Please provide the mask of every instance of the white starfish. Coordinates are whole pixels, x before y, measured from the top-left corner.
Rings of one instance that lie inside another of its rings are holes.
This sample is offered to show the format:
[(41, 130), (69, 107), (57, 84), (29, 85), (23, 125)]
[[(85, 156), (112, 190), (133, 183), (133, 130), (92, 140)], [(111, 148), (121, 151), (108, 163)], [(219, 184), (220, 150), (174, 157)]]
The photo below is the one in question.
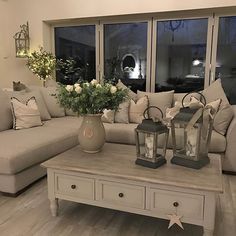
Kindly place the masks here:
[(167, 215), (170, 220), (169, 224), (168, 229), (170, 228), (175, 224), (176, 224), (184, 230), (184, 228), (182, 224), (180, 218), (181, 220), (182, 216), (178, 216), (178, 215), (174, 213), (172, 214)]

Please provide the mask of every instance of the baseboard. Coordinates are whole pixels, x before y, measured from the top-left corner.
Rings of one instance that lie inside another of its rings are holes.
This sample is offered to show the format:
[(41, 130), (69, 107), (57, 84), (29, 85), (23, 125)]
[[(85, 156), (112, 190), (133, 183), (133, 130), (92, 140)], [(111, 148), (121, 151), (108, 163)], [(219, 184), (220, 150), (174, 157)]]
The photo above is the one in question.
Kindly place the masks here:
[(46, 176), (47, 175), (43, 176), (31, 183), (29, 185), (15, 193), (0, 192), (2, 196), (10, 197), (14, 197), (14, 198), (18, 196), (27, 190), (31, 187), (36, 183), (40, 181), (41, 180), (46, 177)]
[(222, 173), (228, 175), (236, 175), (236, 172), (232, 171), (227, 171), (223, 170)]

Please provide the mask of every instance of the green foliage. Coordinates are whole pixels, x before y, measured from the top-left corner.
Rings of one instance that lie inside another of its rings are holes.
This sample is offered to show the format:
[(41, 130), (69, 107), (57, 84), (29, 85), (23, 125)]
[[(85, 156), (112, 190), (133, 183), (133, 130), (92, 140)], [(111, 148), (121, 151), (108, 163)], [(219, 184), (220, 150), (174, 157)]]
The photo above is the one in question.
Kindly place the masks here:
[(61, 105), (66, 108), (70, 109), (74, 112), (76, 112), (81, 115), (88, 114), (101, 114), (105, 108), (106, 109), (117, 110), (120, 103), (126, 100), (128, 96), (128, 89), (121, 89), (116, 87), (109, 83), (105, 83), (104, 85), (99, 84), (96, 80), (92, 80), (90, 83), (86, 82), (86, 83), (77, 84), (73, 85), (61, 85), (59, 89), (59, 93), (57, 97)]
[(65, 60), (63, 59), (58, 59), (57, 62), (57, 66), (56, 66), (58, 71), (59, 71), (64, 75), (65, 79), (69, 78), (70, 76), (75, 74), (78, 77), (81, 73), (81, 68), (76, 66), (76, 61), (72, 58), (70, 58)]
[(28, 59), (26, 65), (35, 75), (39, 77), (39, 79), (45, 80), (52, 75), (55, 69), (56, 65), (56, 60), (55, 56), (51, 53), (44, 50), (41, 46), (39, 51), (34, 51), (30, 56), (29, 54)]

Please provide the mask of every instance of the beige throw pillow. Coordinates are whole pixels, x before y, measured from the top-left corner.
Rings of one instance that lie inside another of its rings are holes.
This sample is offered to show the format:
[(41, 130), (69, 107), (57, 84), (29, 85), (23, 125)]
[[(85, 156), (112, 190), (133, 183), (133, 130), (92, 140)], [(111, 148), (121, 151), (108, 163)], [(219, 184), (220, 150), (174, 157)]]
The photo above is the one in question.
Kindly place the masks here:
[(129, 121), (132, 123), (141, 123), (144, 118), (143, 115), (144, 111), (147, 109), (148, 105), (148, 98), (149, 97), (145, 96), (141, 98), (135, 103), (132, 99), (130, 102), (129, 115)]
[(133, 99), (135, 102), (137, 99), (137, 94), (130, 89), (124, 84), (123, 84), (121, 80), (119, 78), (117, 85), (115, 85), (119, 88), (124, 89), (128, 89), (128, 94), (129, 98)]
[(102, 117), (102, 121), (106, 123), (114, 123), (115, 115), (115, 111), (113, 110), (108, 109), (104, 109)]
[(48, 88), (42, 87), (41, 90), (42, 94), (48, 110), (52, 118), (53, 117), (64, 117), (65, 115), (65, 109), (62, 107), (60, 105), (57, 99), (56, 95), (58, 95), (58, 92), (56, 87), (46, 87)]
[(36, 103), (35, 97), (32, 97), (28, 100), (27, 100), (25, 104), (22, 103), (17, 99), (13, 97), (11, 98), (11, 102), (13, 117), (13, 128), (17, 130), (22, 129), (29, 128), (42, 125), (42, 121), (41, 120), (40, 115), (37, 104)]
[[(174, 93), (173, 101), (173, 105), (176, 103), (174, 102), (178, 102), (182, 103), (182, 101), (183, 97), (188, 93)], [(192, 93), (190, 94), (184, 99), (184, 103), (188, 103), (190, 100), (192, 96), (193, 96), (198, 99), (200, 99), (200, 95), (197, 93)]]
[(128, 124), (129, 122), (129, 109), (130, 101), (128, 100), (120, 104), (118, 109), (115, 113), (115, 122), (118, 123), (124, 123)]
[[(145, 96), (148, 96), (149, 104), (149, 106), (156, 106), (161, 109), (164, 115), (165, 115), (166, 109), (172, 107), (174, 93), (174, 89), (173, 91), (164, 92), (152, 93), (148, 92), (144, 92), (138, 91), (137, 96), (138, 99)], [(161, 118), (160, 116), (160, 112), (156, 109), (151, 109), (150, 108), (149, 113), (150, 118)]]
[(214, 101), (214, 100), (221, 99), (222, 101), (219, 108), (218, 112), (216, 113), (213, 125), (214, 130), (223, 135), (225, 135), (225, 134), (232, 119), (234, 114), (231, 106), (229, 103), (221, 84), (221, 80), (219, 79), (218, 79), (208, 87), (207, 88), (203, 90), (203, 95), (205, 96), (207, 104), (208, 103)]
[(41, 94), (40, 89), (29, 92), (16, 92), (18, 91), (11, 92), (7, 92), (10, 97), (14, 97), (18, 99), (20, 101), (24, 103), (32, 97), (35, 97), (40, 114), (42, 122), (43, 121), (52, 119), (47, 109), (47, 107)]

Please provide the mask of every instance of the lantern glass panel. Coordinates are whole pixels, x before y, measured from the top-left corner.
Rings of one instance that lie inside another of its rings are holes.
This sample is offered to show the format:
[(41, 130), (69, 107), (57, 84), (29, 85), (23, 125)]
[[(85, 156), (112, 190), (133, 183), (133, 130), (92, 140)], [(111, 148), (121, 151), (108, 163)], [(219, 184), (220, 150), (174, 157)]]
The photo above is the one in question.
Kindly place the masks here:
[(156, 142), (154, 134), (151, 134), (148, 133), (144, 134), (144, 141), (145, 145), (144, 143), (145, 149), (145, 156), (146, 158), (150, 158), (151, 159), (156, 157), (156, 144), (155, 144)]

